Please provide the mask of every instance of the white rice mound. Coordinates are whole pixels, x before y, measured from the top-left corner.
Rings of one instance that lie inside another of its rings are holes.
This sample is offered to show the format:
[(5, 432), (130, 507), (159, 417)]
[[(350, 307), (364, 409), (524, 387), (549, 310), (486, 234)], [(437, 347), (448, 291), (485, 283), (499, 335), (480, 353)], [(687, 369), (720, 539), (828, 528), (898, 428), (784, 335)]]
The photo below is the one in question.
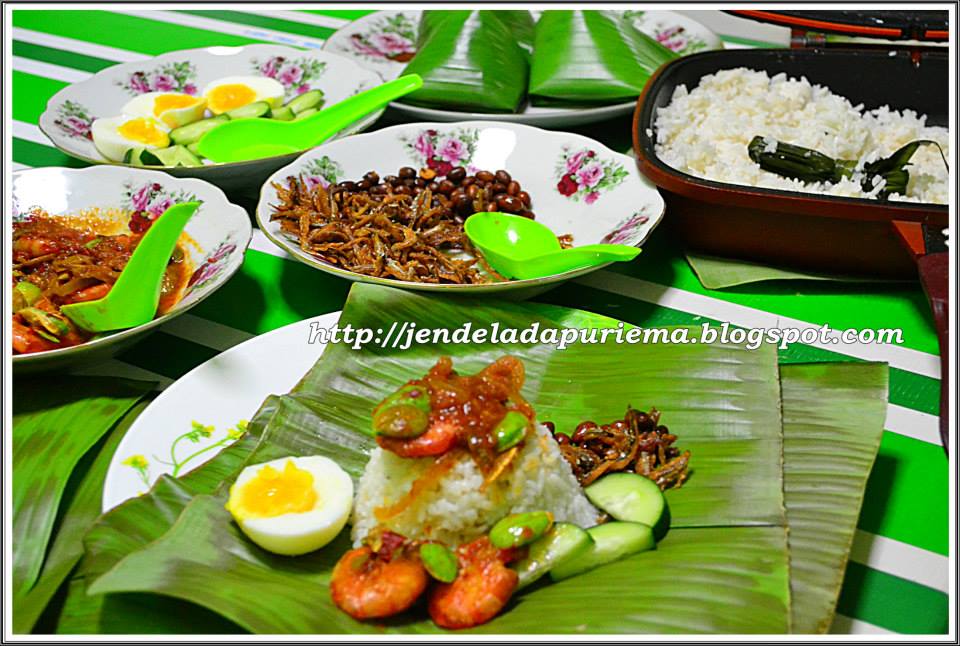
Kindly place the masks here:
[[(882, 181), (868, 193), (862, 190), (859, 180), (844, 179), (836, 184), (825, 183), (807, 184), (763, 170), (748, 157), (747, 144), (757, 135), (816, 150), (835, 159), (858, 160), (858, 166), (890, 155), (903, 145), (918, 139), (930, 139), (938, 142), (949, 160), (949, 133), (947, 128), (926, 125), (926, 118), (909, 109), (899, 112), (885, 106), (868, 112), (825, 87), (811, 84), (806, 78), (788, 78), (783, 72), (772, 77), (765, 72), (742, 67), (704, 76), (697, 87), (689, 91), (683, 84), (677, 87), (668, 106), (658, 109), (655, 125), (657, 135), (656, 154), (667, 164), (683, 172), (699, 177), (722, 182), (768, 188), (874, 199), (882, 188)], [(906, 195), (891, 194), (889, 200), (947, 204), (949, 189), (949, 174), (939, 152), (932, 146), (920, 146), (907, 167), (910, 177)]]
[(529, 511), (551, 511), (556, 522), (565, 521), (587, 528), (597, 523), (600, 513), (587, 499), (547, 428), (539, 424), (510, 464), (489, 486), (483, 489), (484, 475), (466, 452), (446, 475), (432, 488), (425, 491), (404, 511), (380, 524), (373, 510), (393, 504), (411, 490), (412, 484), (434, 464), (434, 458), (402, 458), (378, 447), (374, 450), (359, 482), (353, 511), (351, 536), (355, 545), (359, 545), (369, 532), (379, 525), (412, 539), (432, 539), (455, 545), (470, 541), (488, 531), (494, 523), (510, 513)]

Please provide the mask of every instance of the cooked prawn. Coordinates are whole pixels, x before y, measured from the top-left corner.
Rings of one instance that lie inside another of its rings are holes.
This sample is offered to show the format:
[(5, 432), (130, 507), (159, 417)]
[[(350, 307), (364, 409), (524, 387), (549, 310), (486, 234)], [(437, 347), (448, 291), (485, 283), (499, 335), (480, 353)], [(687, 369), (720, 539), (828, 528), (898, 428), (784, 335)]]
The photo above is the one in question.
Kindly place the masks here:
[(60, 248), (56, 241), (49, 238), (23, 235), (15, 238), (12, 245), (12, 250), (15, 257), (15, 262), (22, 262), (34, 258), (57, 252)]
[(77, 290), (65, 297), (64, 303), (76, 303), (97, 300), (105, 297), (112, 287), (112, 285), (105, 283), (101, 283), (88, 287)]
[(388, 617), (405, 611), (423, 594), (428, 583), (428, 575), (415, 550), (402, 536), (386, 531), (380, 550), (375, 551), (367, 545), (349, 551), (343, 555), (334, 568), (331, 580), (331, 594), (333, 602), (343, 611), (358, 620)]
[(433, 621), (442, 628), (454, 629), (467, 628), (485, 623), (497, 615), (508, 602), (518, 584), (518, 573), (505, 565), (518, 555), (513, 550), (500, 550), (491, 544), (488, 537), (484, 536), (457, 548), (459, 572), (453, 583), (438, 585), (431, 595), (428, 608)]
[(22, 354), (45, 351), (55, 349), (61, 347), (61, 345), (42, 338), (31, 328), (14, 319), (12, 322), (12, 345), (15, 353)]

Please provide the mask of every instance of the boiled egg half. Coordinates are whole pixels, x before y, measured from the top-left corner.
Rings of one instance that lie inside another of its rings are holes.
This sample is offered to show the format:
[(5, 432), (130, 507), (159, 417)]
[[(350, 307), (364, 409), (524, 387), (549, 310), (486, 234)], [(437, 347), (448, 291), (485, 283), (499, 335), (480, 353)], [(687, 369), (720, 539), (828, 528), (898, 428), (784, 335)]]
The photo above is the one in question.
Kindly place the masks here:
[(215, 116), (258, 101), (267, 101), (272, 108), (280, 107), (283, 102), (285, 89), (282, 84), (275, 80), (267, 77), (247, 76), (233, 76), (219, 79), (208, 84), (204, 89), (202, 93), (207, 102), (207, 106)]
[(141, 117), (120, 116), (96, 119), (90, 128), (95, 148), (108, 159), (114, 161), (122, 161), (126, 151), (132, 148), (145, 148), (151, 150), (168, 147), (170, 143), (167, 127), (160, 121), (151, 117)]
[(246, 536), (265, 550), (282, 555), (300, 555), (319, 549), (333, 540), (346, 524), (351, 512), (353, 497), (353, 484), (349, 475), (332, 460), (321, 456), (282, 458), (245, 468), (232, 486), (226, 507)]
[(159, 92), (150, 92), (138, 96), (129, 101), (124, 107), (122, 113), (132, 116), (158, 119), (171, 129), (186, 125), (203, 118), (207, 99), (183, 93)]

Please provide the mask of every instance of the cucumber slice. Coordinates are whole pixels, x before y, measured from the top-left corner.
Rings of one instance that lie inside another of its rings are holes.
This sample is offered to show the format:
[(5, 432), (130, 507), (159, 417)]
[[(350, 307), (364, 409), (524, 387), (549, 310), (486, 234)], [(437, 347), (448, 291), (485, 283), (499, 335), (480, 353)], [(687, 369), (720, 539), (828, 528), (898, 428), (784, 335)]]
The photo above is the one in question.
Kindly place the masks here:
[(592, 503), (617, 520), (643, 523), (652, 527), (657, 526), (663, 516), (666, 505), (663, 493), (653, 481), (641, 475), (630, 473), (615, 473), (602, 477), (584, 489), (584, 493)]
[(298, 113), (294, 118), (294, 120), (299, 120), (311, 116), (319, 111), (315, 108), (311, 108)]
[(157, 158), (166, 166), (174, 167), (178, 166), (187, 167), (199, 166), (203, 164), (200, 158), (189, 150), (186, 146), (178, 145), (154, 151), (153, 151)]
[(273, 109), (271, 113), (271, 118), (279, 120), (289, 121), (294, 119), (295, 115), (292, 109), (286, 106), (284, 106), (277, 108)]
[(271, 111), (269, 102), (263, 101), (257, 101), (231, 110), (226, 113), (231, 120), (238, 119), (266, 117)]
[(310, 90), (290, 100), (285, 106), (291, 109), (295, 114), (299, 114), (306, 110), (322, 106), (324, 98), (324, 93), (320, 90)]
[(170, 139), (175, 144), (187, 146), (198, 141), (206, 132), (215, 127), (230, 120), (230, 117), (226, 114), (222, 114), (217, 116), (197, 121), (192, 123), (175, 129), (170, 132)]
[(162, 166), (166, 164), (158, 158), (157, 154), (160, 149), (152, 151), (144, 148), (131, 148), (126, 151), (123, 159), (123, 163), (130, 164), (141, 167), (148, 166)]
[(627, 556), (656, 548), (653, 531), (650, 526), (640, 523), (616, 521), (586, 529), (593, 541), (591, 549), (578, 557), (562, 562), (549, 571), (553, 580), (558, 581), (569, 577), (618, 560)]
[(187, 150), (188, 150), (200, 159), (201, 156), (199, 149), (197, 141), (186, 146)]
[(514, 566), (519, 576), (518, 588), (522, 588), (533, 583), (555, 567), (572, 559), (578, 559), (591, 550), (594, 541), (586, 531), (572, 523), (558, 522), (549, 532), (529, 546), (527, 556)]

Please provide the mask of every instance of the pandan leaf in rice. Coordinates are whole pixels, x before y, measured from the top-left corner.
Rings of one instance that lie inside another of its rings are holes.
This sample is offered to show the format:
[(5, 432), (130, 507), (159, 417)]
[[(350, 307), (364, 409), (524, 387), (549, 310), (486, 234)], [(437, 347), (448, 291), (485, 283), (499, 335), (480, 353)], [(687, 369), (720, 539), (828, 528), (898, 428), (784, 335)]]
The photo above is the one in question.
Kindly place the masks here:
[[(617, 344), (576, 344), (560, 351), (553, 345), (494, 344), (414, 346), (406, 351), (368, 346), (358, 352), (342, 345), (329, 345), (320, 361), (288, 395), (271, 398), (251, 422), (249, 435), (180, 481), (164, 480), (149, 493), (106, 515), (89, 537), (85, 574), (91, 598), (107, 600), (151, 593), (200, 605), (255, 633), (303, 633), (438, 632), (423, 612), (411, 613), (378, 625), (357, 622), (332, 606), (327, 586), (332, 566), (350, 542), (346, 531), (329, 547), (296, 559), (268, 555), (244, 538), (223, 508), (229, 484), (242, 467), (288, 454), (323, 454), (337, 460), (356, 478), (372, 445), (369, 415), (381, 398), (412, 377), (421, 376), (441, 353), (451, 355), (458, 370), (471, 373), (506, 352), (522, 358), (527, 371), (524, 393), (543, 418), (568, 431), (582, 420), (609, 421), (622, 416), (624, 404), (659, 408), (681, 447), (692, 451), (690, 479), (679, 489), (666, 491), (673, 525), (657, 548), (575, 577), (523, 590), (500, 616), (472, 631), (482, 633), (543, 633), (543, 617), (551, 616), (550, 631), (564, 633), (777, 633), (824, 621), (820, 600), (834, 593), (838, 581), (808, 575), (796, 594), (816, 600), (802, 616), (791, 612), (790, 567), (804, 568), (804, 556), (787, 553), (787, 526), (797, 509), (784, 508), (784, 466), (807, 450), (836, 441), (838, 426), (860, 416), (862, 402), (883, 399), (873, 374), (850, 371), (839, 377), (827, 366), (803, 373), (804, 387), (783, 386), (785, 392), (810, 391), (784, 400), (783, 419), (802, 423), (781, 424), (780, 379), (774, 349), (766, 346), (753, 351), (737, 345)], [(421, 327), (454, 329), (463, 324), (521, 329), (536, 322), (544, 329), (575, 327), (614, 328), (618, 322), (595, 314), (539, 304), (455, 301), (359, 283), (353, 287), (340, 323), (381, 328), (399, 319)], [(835, 544), (835, 513), (855, 518), (872, 451), (868, 442), (856, 451), (834, 451), (836, 470), (853, 476), (837, 480), (838, 496), (821, 502), (823, 514), (810, 514), (800, 522), (806, 536), (820, 531), (834, 547), (824, 553), (839, 564), (845, 557), (842, 544)], [(813, 485), (818, 472), (798, 462), (793, 481)], [(812, 419), (797, 401), (818, 401), (825, 414)], [(830, 399), (839, 378), (846, 385), (842, 399)], [(861, 426), (880, 432), (872, 411)], [(802, 429), (791, 452), (783, 442)], [(183, 633), (204, 629), (184, 624)], [(799, 378), (785, 369), (783, 380)]]
[(654, 71), (677, 55), (637, 29), (623, 12), (603, 11), (572, 11), (550, 10), (543, 13), (536, 25), (529, 88), (530, 99), (537, 104), (550, 104), (566, 102), (578, 104), (592, 104), (617, 102), (637, 97)]
[(489, 112), (515, 112), (523, 101), (526, 93), (528, 70), (527, 52), (517, 43), (530, 28), (525, 27), (524, 13), (529, 20), (529, 11), (509, 11), (427, 10), (421, 17), (416, 55), (408, 64), (403, 73), (417, 73), (423, 78), (424, 86), (403, 98), (404, 103), (454, 110)]

